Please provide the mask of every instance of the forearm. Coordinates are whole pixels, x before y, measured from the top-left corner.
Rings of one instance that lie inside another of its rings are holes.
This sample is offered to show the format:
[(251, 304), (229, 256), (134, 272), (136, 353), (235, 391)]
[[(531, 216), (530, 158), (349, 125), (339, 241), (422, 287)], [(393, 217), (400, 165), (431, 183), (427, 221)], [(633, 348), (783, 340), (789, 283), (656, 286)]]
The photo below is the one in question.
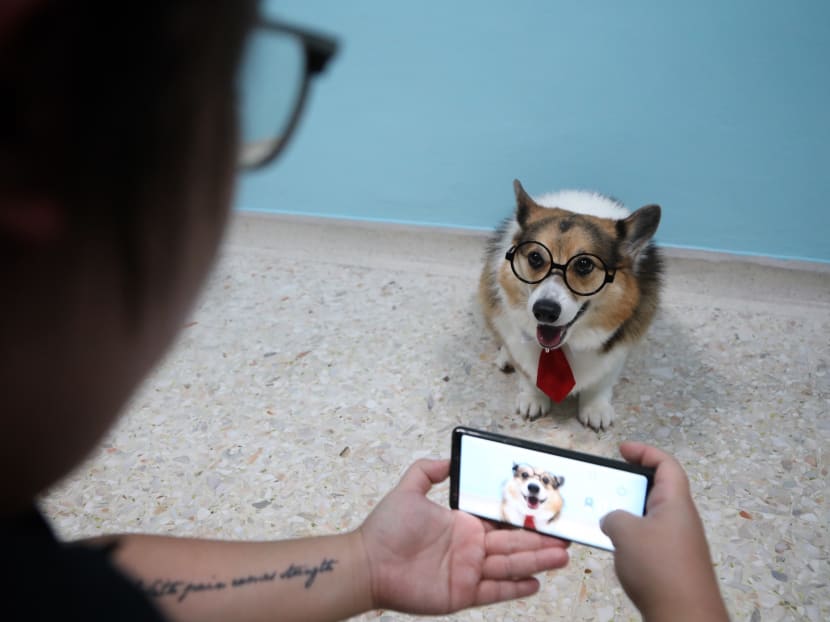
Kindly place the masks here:
[(729, 622), (729, 616), (713, 573), (711, 577), (705, 576), (691, 576), (688, 584), (678, 593), (669, 595), (662, 594), (651, 603), (645, 606), (641, 612), (645, 622), (697, 622), (703, 620), (710, 622)]
[(710, 622), (729, 622), (730, 619), (723, 603), (719, 598), (715, 599), (714, 598), (703, 602), (699, 602), (691, 607), (684, 607), (677, 605), (665, 608), (663, 611), (651, 613), (643, 613), (643, 619), (646, 622), (699, 622), (703, 620)]
[(272, 542), (242, 542), (187, 539), (158, 536), (128, 535), (115, 537), (117, 545), (113, 554), (116, 563), (171, 620), (232, 620), (247, 621), (293, 620), (317, 621), (342, 619), (372, 609), (368, 564), (359, 532), (342, 535)]

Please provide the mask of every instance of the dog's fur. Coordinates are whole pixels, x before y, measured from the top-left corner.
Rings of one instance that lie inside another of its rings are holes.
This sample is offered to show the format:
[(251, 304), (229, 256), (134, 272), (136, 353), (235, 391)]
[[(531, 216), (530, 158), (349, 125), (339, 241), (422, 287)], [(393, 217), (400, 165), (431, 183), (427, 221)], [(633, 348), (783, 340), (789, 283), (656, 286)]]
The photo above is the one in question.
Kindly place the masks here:
[[(584, 424), (598, 430), (609, 427), (613, 420), (612, 390), (630, 350), (644, 335), (656, 312), (661, 281), (662, 259), (651, 238), (658, 228), (661, 212), (658, 205), (645, 206), (631, 214), (619, 202), (599, 194), (581, 191), (564, 191), (531, 198), (516, 179), (514, 185), (517, 207), (514, 215), (504, 221), (489, 242), (485, 265), (480, 279), (479, 296), (486, 322), (501, 343), (496, 363), (503, 371), (518, 370), (519, 390), (516, 409), (522, 415), (533, 420), (547, 413), (551, 406), (551, 399), (536, 387), (537, 366), (542, 347), (535, 337), (539, 324), (563, 332), (560, 343), (573, 371), (576, 384), (569, 395), (579, 395), (578, 419)], [(610, 269), (616, 268), (614, 280), (592, 296), (578, 296), (567, 288), (559, 270), (536, 285), (525, 284), (515, 276), (505, 256), (511, 247), (528, 240), (541, 242), (550, 249), (554, 262), (562, 264), (578, 253), (591, 253), (601, 257)], [(540, 301), (556, 303), (562, 310), (554, 322), (539, 322), (534, 315), (534, 306)]]
[(523, 526), (527, 516), (533, 517), (536, 528), (543, 528), (557, 518), (563, 506), (563, 501), (559, 489), (564, 483), (564, 478), (535, 468), (526, 464), (514, 464), (512, 468), (513, 476), (504, 484), (501, 508), (501, 514), (502, 520), (516, 526)]

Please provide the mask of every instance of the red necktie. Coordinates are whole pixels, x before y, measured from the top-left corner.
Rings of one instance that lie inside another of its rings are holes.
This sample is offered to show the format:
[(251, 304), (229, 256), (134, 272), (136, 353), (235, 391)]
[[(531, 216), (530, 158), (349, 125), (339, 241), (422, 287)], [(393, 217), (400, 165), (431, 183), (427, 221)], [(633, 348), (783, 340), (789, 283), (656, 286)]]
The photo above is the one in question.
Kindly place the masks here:
[(535, 529), (535, 522), (533, 516), (529, 515), (526, 515), (524, 521), (523, 527), (531, 529)]
[(575, 380), (570, 366), (565, 355), (560, 348), (550, 350), (541, 349), (537, 372), (537, 387), (556, 402), (562, 402), (575, 385)]

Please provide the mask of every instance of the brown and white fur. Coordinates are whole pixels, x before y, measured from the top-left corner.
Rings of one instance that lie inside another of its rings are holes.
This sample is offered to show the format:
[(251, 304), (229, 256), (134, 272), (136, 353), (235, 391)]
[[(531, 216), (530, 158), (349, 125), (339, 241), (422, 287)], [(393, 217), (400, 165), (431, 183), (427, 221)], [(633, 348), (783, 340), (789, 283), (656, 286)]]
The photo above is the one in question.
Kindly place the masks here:
[[(517, 206), (514, 216), (506, 220), (490, 240), (479, 288), (479, 296), (486, 322), (501, 342), (496, 364), (504, 371), (518, 370), (519, 391), (516, 406), (517, 412), (531, 420), (547, 414), (551, 406), (551, 399), (536, 387), (536, 375), (541, 346), (536, 337), (539, 324), (551, 325), (562, 332), (561, 345), (573, 371), (576, 383), (569, 396), (579, 395), (578, 418), (583, 424), (598, 430), (609, 427), (615, 415), (611, 402), (613, 389), (630, 350), (644, 335), (657, 310), (662, 264), (660, 253), (651, 241), (660, 221), (660, 206), (650, 205), (631, 213), (619, 202), (599, 194), (581, 191), (566, 191), (548, 194), (532, 199), (516, 179), (514, 184)], [(609, 268), (616, 268), (615, 279), (593, 296), (578, 296), (568, 289), (558, 271), (534, 286), (520, 281), (513, 273), (505, 255), (511, 247), (525, 240), (537, 240), (549, 248), (556, 263), (562, 264), (578, 253), (592, 253), (602, 258)], [(534, 306), (540, 301), (560, 307), (561, 311), (555, 321), (540, 322), (534, 315)]]
[(526, 464), (514, 464), (512, 468), (513, 476), (504, 485), (502, 498), (501, 513), (502, 520), (516, 526), (525, 526), (527, 517), (532, 517), (535, 528), (543, 528), (557, 518), (563, 506), (563, 499), (558, 489), (564, 484), (564, 478), (535, 468)]

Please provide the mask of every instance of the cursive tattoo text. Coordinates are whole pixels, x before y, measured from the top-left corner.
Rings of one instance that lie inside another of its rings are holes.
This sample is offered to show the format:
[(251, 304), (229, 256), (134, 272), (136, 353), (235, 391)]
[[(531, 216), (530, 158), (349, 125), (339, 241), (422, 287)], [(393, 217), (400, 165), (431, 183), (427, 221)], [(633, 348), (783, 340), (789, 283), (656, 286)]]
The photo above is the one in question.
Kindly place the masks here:
[(234, 577), (229, 580), (194, 581), (180, 579), (158, 579), (148, 582), (139, 579), (135, 585), (149, 598), (157, 598), (174, 597), (179, 602), (184, 601), (188, 596), (200, 593), (230, 589), (234, 589), (262, 583), (272, 583), (278, 581), (288, 581), (298, 578), (304, 578), (304, 589), (310, 589), (319, 574), (333, 572), (337, 559), (324, 558), (318, 565), (307, 566), (302, 564), (292, 563), (283, 571), (264, 572), (260, 574), (253, 574)]

